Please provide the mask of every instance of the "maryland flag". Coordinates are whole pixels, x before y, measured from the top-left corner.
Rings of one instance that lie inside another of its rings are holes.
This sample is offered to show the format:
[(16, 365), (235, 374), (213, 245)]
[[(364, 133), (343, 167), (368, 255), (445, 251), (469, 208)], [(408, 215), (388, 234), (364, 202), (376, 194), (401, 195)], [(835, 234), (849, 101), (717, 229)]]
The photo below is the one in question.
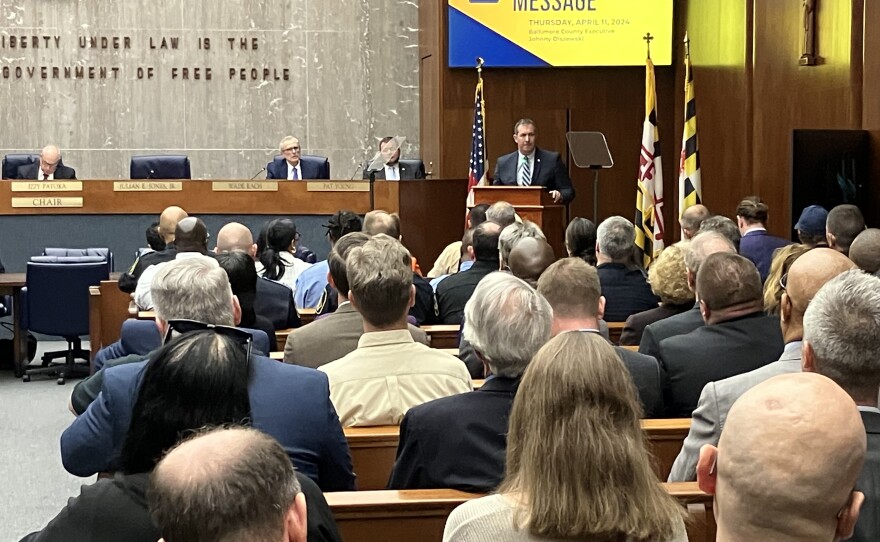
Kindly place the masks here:
[(662, 215), (663, 197), (662, 163), (657, 123), (654, 67), (649, 55), (646, 61), (646, 116), (643, 127), (635, 218), (636, 244), (642, 252), (644, 266), (648, 267), (653, 260), (658, 257), (664, 246), (663, 238), (664, 224)]
[(689, 39), (685, 35), (685, 114), (680, 162), (679, 185), (679, 218), (688, 207), (702, 203), (700, 163), (697, 130), (695, 97), (693, 75), (689, 55)]

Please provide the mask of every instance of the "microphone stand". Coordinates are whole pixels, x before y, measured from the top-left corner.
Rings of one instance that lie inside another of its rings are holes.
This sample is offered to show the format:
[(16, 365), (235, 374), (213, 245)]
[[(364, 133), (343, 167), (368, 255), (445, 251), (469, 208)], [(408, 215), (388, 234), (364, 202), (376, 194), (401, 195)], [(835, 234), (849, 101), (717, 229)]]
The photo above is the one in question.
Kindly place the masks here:
[(370, 170), (369, 175), (369, 189), (370, 211), (375, 210), (374, 193), (374, 187), (376, 171), (374, 170)]

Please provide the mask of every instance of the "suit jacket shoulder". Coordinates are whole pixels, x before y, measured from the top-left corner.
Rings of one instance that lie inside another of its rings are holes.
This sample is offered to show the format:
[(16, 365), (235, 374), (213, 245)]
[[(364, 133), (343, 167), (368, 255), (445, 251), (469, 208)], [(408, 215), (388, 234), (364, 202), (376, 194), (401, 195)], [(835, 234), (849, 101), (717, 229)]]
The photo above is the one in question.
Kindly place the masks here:
[(655, 358), (620, 347), (615, 347), (616, 351), (633, 378), (644, 412), (644, 417), (653, 418), (662, 416), (663, 408), (661, 370)]

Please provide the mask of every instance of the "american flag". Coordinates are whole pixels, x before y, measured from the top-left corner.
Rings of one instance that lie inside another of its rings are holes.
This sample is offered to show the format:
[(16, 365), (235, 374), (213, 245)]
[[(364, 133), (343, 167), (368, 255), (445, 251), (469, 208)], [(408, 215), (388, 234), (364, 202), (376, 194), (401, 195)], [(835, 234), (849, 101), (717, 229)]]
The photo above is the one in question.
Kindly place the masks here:
[(476, 186), (482, 186), (486, 184), (486, 160), (485, 137), (485, 103), (483, 99), (483, 84), (481, 76), (478, 81), (475, 93), (475, 102), (474, 117), (472, 131), (472, 140), (468, 179), (468, 194), (467, 205), (471, 208), (474, 204), (474, 197), (473, 188)]

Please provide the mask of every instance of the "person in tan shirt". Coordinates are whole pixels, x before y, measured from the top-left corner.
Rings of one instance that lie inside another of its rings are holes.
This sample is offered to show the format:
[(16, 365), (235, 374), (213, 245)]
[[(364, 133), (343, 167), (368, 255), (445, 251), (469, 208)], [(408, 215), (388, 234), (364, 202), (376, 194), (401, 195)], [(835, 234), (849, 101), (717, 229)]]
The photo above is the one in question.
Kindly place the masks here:
[(349, 283), (349, 302), (363, 317), (364, 333), (359, 339), (357, 349), (344, 357), (319, 368), (329, 377), (331, 399), (343, 426), (361, 426), (399, 424), (409, 408), (430, 400), (472, 390), (470, 375), (463, 362), (453, 356), (414, 341), (407, 327), (407, 312), (414, 302), (415, 290), (413, 286), (410, 255), (400, 242), (384, 234), (377, 234), (361, 246), (350, 250), (346, 259), (347, 278)]

